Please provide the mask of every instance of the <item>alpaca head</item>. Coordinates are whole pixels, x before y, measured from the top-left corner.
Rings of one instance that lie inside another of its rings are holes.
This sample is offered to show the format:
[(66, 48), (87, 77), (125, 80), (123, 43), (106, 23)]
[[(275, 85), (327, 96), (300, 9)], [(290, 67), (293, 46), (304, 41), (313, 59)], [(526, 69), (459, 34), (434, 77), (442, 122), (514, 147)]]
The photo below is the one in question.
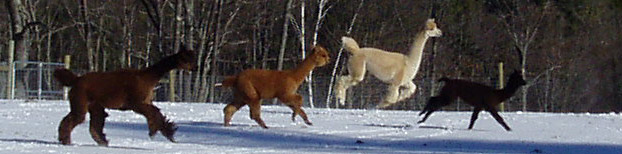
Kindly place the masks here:
[(438, 28), (434, 18), (433, 18), (426, 20), (425, 28), (425, 32), (427, 36), (432, 37), (440, 37), (442, 35), (442, 31)]
[(509, 81), (507, 82), (511, 83), (514, 83), (518, 85), (519, 86), (521, 86), (526, 85), (526, 81), (524, 80), (522, 75), (522, 71), (516, 70), (510, 75)]
[(192, 50), (190, 50), (186, 49), (185, 45), (181, 45), (180, 48), (179, 52), (176, 54), (178, 62), (177, 64), (177, 68), (179, 69), (183, 69), (191, 71), (196, 71), (198, 67), (197, 64), (197, 58), (195, 52)]
[(318, 45), (314, 47), (313, 46), (313, 51), (314, 51), (309, 58), (312, 58), (314, 61), (316, 66), (323, 66), (330, 62), (330, 57), (328, 51), (324, 48)]

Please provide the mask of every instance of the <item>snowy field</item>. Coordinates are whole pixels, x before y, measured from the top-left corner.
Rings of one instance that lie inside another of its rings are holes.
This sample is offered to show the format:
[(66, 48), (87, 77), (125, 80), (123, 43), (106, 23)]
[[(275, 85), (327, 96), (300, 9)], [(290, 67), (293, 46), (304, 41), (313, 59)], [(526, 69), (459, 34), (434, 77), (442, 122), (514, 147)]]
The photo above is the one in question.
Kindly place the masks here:
[(466, 130), (471, 112), (435, 112), (426, 123), (418, 125), (417, 111), (349, 110), (306, 109), (313, 126), (305, 126), (299, 118), (296, 123), (290, 121), (291, 111), (285, 106), (263, 106), (262, 116), (271, 129), (263, 129), (248, 118), (248, 107), (242, 108), (234, 117), (232, 123), (234, 127), (222, 127), (222, 104), (168, 103), (156, 103), (163, 113), (178, 124), (179, 128), (176, 135), (177, 143), (171, 143), (159, 134), (153, 139), (149, 138), (145, 119), (136, 113), (108, 110), (109, 116), (104, 130), (110, 142), (110, 147), (98, 147), (88, 134), (88, 120), (73, 131), (73, 145), (67, 146), (60, 145), (56, 140), (58, 123), (69, 110), (68, 103), (63, 101), (42, 101), (38, 102), (10, 101), (0, 101), (0, 153), (125, 153), (129, 154), (150, 153), (341, 153), (592, 153), (622, 153), (622, 116), (618, 114), (566, 114), (505, 112), (500, 114), (514, 131), (506, 132), (488, 113), (482, 112), (473, 130)]

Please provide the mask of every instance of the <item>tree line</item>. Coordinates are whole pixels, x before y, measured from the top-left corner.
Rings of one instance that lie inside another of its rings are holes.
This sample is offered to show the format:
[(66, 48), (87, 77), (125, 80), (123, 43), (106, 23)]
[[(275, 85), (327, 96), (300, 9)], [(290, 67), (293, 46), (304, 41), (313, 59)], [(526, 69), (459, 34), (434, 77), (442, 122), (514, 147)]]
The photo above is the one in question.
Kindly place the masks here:
[[(245, 0), (119, 0), (115, 1), (61, 0), (5, 0), (0, 9), (0, 53), (0, 61), (7, 61), (9, 44), (14, 41), (15, 60), (61, 62), (64, 55), (72, 55), (71, 70), (106, 71), (124, 68), (141, 68), (175, 52), (183, 45), (197, 52), (199, 70), (190, 74), (186, 80), (189, 93), (175, 101), (210, 102), (225, 102), (219, 89), (212, 86), (224, 77), (248, 68), (279, 69), (292, 68), (303, 59), (314, 45), (325, 46), (331, 53), (331, 63), (317, 70), (300, 89), (305, 96), (306, 107), (337, 107), (331, 95), (335, 76), (348, 73), (345, 64), (349, 55), (341, 49), (340, 36), (351, 36), (363, 47), (373, 47), (406, 54), (414, 40), (414, 36), (427, 18), (435, 18), (444, 36), (430, 40), (426, 45), (421, 68), (414, 81), (419, 86), (416, 92), (409, 100), (396, 104), (392, 109), (419, 110), (430, 96), (438, 92), (440, 84), (435, 81), (443, 76), (470, 80), (498, 87), (499, 75), (498, 63), (503, 62), (506, 76), (515, 69), (523, 71), (528, 84), (513, 99), (506, 103), (506, 110), (515, 111), (572, 112), (619, 112), (622, 108), (622, 62), (622, 39), (622, 0), (424, 0)], [(349, 91), (347, 104), (338, 108), (367, 108), (380, 102), (386, 88), (380, 81), (368, 75), (365, 80)], [(459, 102), (445, 110), (471, 110)]]

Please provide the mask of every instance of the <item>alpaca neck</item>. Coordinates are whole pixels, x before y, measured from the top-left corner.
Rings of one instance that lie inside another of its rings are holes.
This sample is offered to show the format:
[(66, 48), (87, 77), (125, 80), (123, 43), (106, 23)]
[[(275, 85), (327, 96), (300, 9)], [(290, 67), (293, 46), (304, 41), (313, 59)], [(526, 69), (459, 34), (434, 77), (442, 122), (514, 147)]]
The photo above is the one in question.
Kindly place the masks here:
[(296, 80), (296, 82), (301, 83), (308, 74), (316, 67), (312, 58), (310, 57), (307, 58), (293, 70), (292, 71), (292, 75)]
[(150, 66), (145, 69), (145, 72), (151, 76), (154, 80), (158, 80), (160, 79), (170, 71), (173, 69), (175, 69), (177, 64), (177, 57), (176, 59), (174, 55), (172, 56), (170, 56), (166, 57), (155, 64)]
[(511, 82), (506, 83), (508, 84), (507, 86), (500, 90), (501, 94), (501, 101), (506, 100), (514, 95), (514, 94), (521, 86), (521, 85)]
[(421, 31), (423, 32), (418, 33), (412, 46), (410, 52), (408, 56), (409, 61), (411, 61), (413, 65), (416, 69), (420, 65), (424, 48), (425, 44), (427, 41), (429, 37), (427, 36), (425, 31)]

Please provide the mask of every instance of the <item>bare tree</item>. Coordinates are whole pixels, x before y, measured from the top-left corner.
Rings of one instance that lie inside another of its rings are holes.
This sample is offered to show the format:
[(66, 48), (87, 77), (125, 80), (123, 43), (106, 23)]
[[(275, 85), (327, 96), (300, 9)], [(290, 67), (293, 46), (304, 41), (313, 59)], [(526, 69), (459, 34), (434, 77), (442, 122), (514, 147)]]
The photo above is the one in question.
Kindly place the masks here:
[[(211, 58), (211, 53), (213, 48), (206, 49), (208, 45), (209, 38), (213, 38), (212, 35), (213, 35), (211, 25), (213, 25), (215, 21), (214, 19), (216, 14), (215, 10), (218, 4), (215, 2), (211, 4), (212, 5), (205, 3), (202, 8), (202, 11), (205, 16), (199, 20), (203, 23), (199, 27), (199, 34), (198, 55), (197, 63), (199, 67), (197, 75), (194, 80), (196, 84), (194, 90), (196, 99), (201, 102), (205, 101), (206, 97), (206, 87), (205, 83), (207, 82), (207, 72), (209, 72), (211, 68), (211, 65), (209, 65)], [(209, 52), (205, 53), (205, 50), (209, 50)]]
[(90, 20), (89, 15), (88, 0), (78, 0), (80, 5), (80, 12), (82, 20), (84, 24), (80, 27), (82, 27), (82, 33), (85, 41), (87, 53), (88, 65), (89, 71), (95, 71), (96, 69), (95, 61), (94, 56), (95, 57), (92, 45), (92, 36)]
[[(28, 11), (25, 7), (21, 0), (6, 0), (5, 3), (9, 11), (10, 26), (11, 30), (9, 31), (11, 36), (10, 38), (15, 42), (15, 55), (17, 58), (17, 60), (24, 61), (28, 61), (28, 52), (30, 49), (31, 40), (30, 39), (30, 34), (28, 31)], [(26, 67), (24, 66), (18, 66), (21, 67)]]
[(281, 46), (279, 51), (277, 67), (277, 70), (282, 70), (283, 68), (283, 60), (287, 44), (288, 35), (289, 21), (290, 16), (293, 16), (291, 15), (292, 1), (294, 0), (288, 0), (285, 7), (285, 12), (283, 18), (284, 19), (283, 24), (283, 29), (281, 41)]
[[(322, 22), (328, 11), (332, 7), (325, 7), (328, 2), (328, 0), (319, 0), (317, 18), (315, 25), (315, 28), (313, 36), (313, 40), (312, 44), (313, 46), (317, 45), (318, 36), (319, 30), (322, 24)], [(313, 92), (313, 72), (310, 72), (307, 78), (306, 79), (307, 83), (308, 97), (309, 103), (312, 108), (314, 107)], [(302, 55), (304, 60), (306, 55)]]
[(157, 50), (159, 54), (163, 54), (163, 44), (164, 38), (163, 25), (162, 21), (164, 20), (162, 14), (162, 7), (164, 7), (167, 1), (162, 2), (158, 0), (141, 0), (141, 2), (145, 8), (145, 9), (153, 27), (155, 29), (157, 36), (156, 42)]
[[(209, 84), (205, 86), (209, 87), (209, 100), (207, 101), (214, 101), (215, 95), (214, 91), (214, 86), (216, 78), (217, 70), (217, 66), (216, 60), (218, 57), (219, 49), (220, 51), (218, 44), (220, 44), (220, 39), (221, 35), (220, 31), (221, 25), (220, 21), (221, 17), (223, 3), (222, 0), (216, 0), (214, 5), (216, 6), (215, 9), (214, 24), (216, 24), (211, 26), (215, 26), (213, 31), (214, 35), (213, 44), (210, 50), (212, 50), (211, 54), (212, 60), (210, 61), (211, 63), (210, 70), (211, 74)], [(205, 76), (207, 76), (207, 72), (205, 72)], [(204, 96), (206, 95), (202, 95), (200, 96)], [(203, 100), (205, 99), (200, 99)]]
[[(341, 57), (343, 52), (343, 47), (340, 47), (340, 48), (337, 55), (334, 66), (332, 70), (327, 96), (325, 101), (326, 105), (326, 108), (330, 108), (331, 96), (336, 74), (337, 72), (338, 67), (340, 64)], [(349, 35), (351, 32), (353, 28), (360, 10), (362, 7), (364, 3), (364, 0), (361, 0), (354, 15), (353, 16), (349, 26), (347, 30), (346, 31), (346, 35)], [(335, 108), (338, 108), (338, 104), (340, 103), (335, 103)]]
[(123, 41), (124, 39), (123, 47), (123, 51), (120, 53), (119, 60), (121, 64), (120, 66), (121, 68), (125, 68), (130, 66), (130, 53), (132, 52), (134, 44), (133, 40), (134, 38), (132, 28), (134, 25), (135, 15), (133, 9), (132, 9), (130, 4), (128, 4), (128, 0), (124, 0), (123, 3), (123, 18), (119, 20), (122, 21)]
[[(498, 1), (499, 3), (505, 10), (500, 14), (498, 19), (504, 24), (506, 31), (511, 37), (514, 43), (520, 61), (520, 65), (524, 77), (526, 80), (527, 69), (526, 71), (527, 54), (538, 33), (538, 31), (543, 20), (546, 16), (550, 3), (548, 2), (542, 6), (538, 6), (537, 4), (530, 4), (530, 1), (515, 0), (511, 1)], [(528, 87), (523, 88), (521, 93), (522, 111), (527, 111), (527, 97)]]

